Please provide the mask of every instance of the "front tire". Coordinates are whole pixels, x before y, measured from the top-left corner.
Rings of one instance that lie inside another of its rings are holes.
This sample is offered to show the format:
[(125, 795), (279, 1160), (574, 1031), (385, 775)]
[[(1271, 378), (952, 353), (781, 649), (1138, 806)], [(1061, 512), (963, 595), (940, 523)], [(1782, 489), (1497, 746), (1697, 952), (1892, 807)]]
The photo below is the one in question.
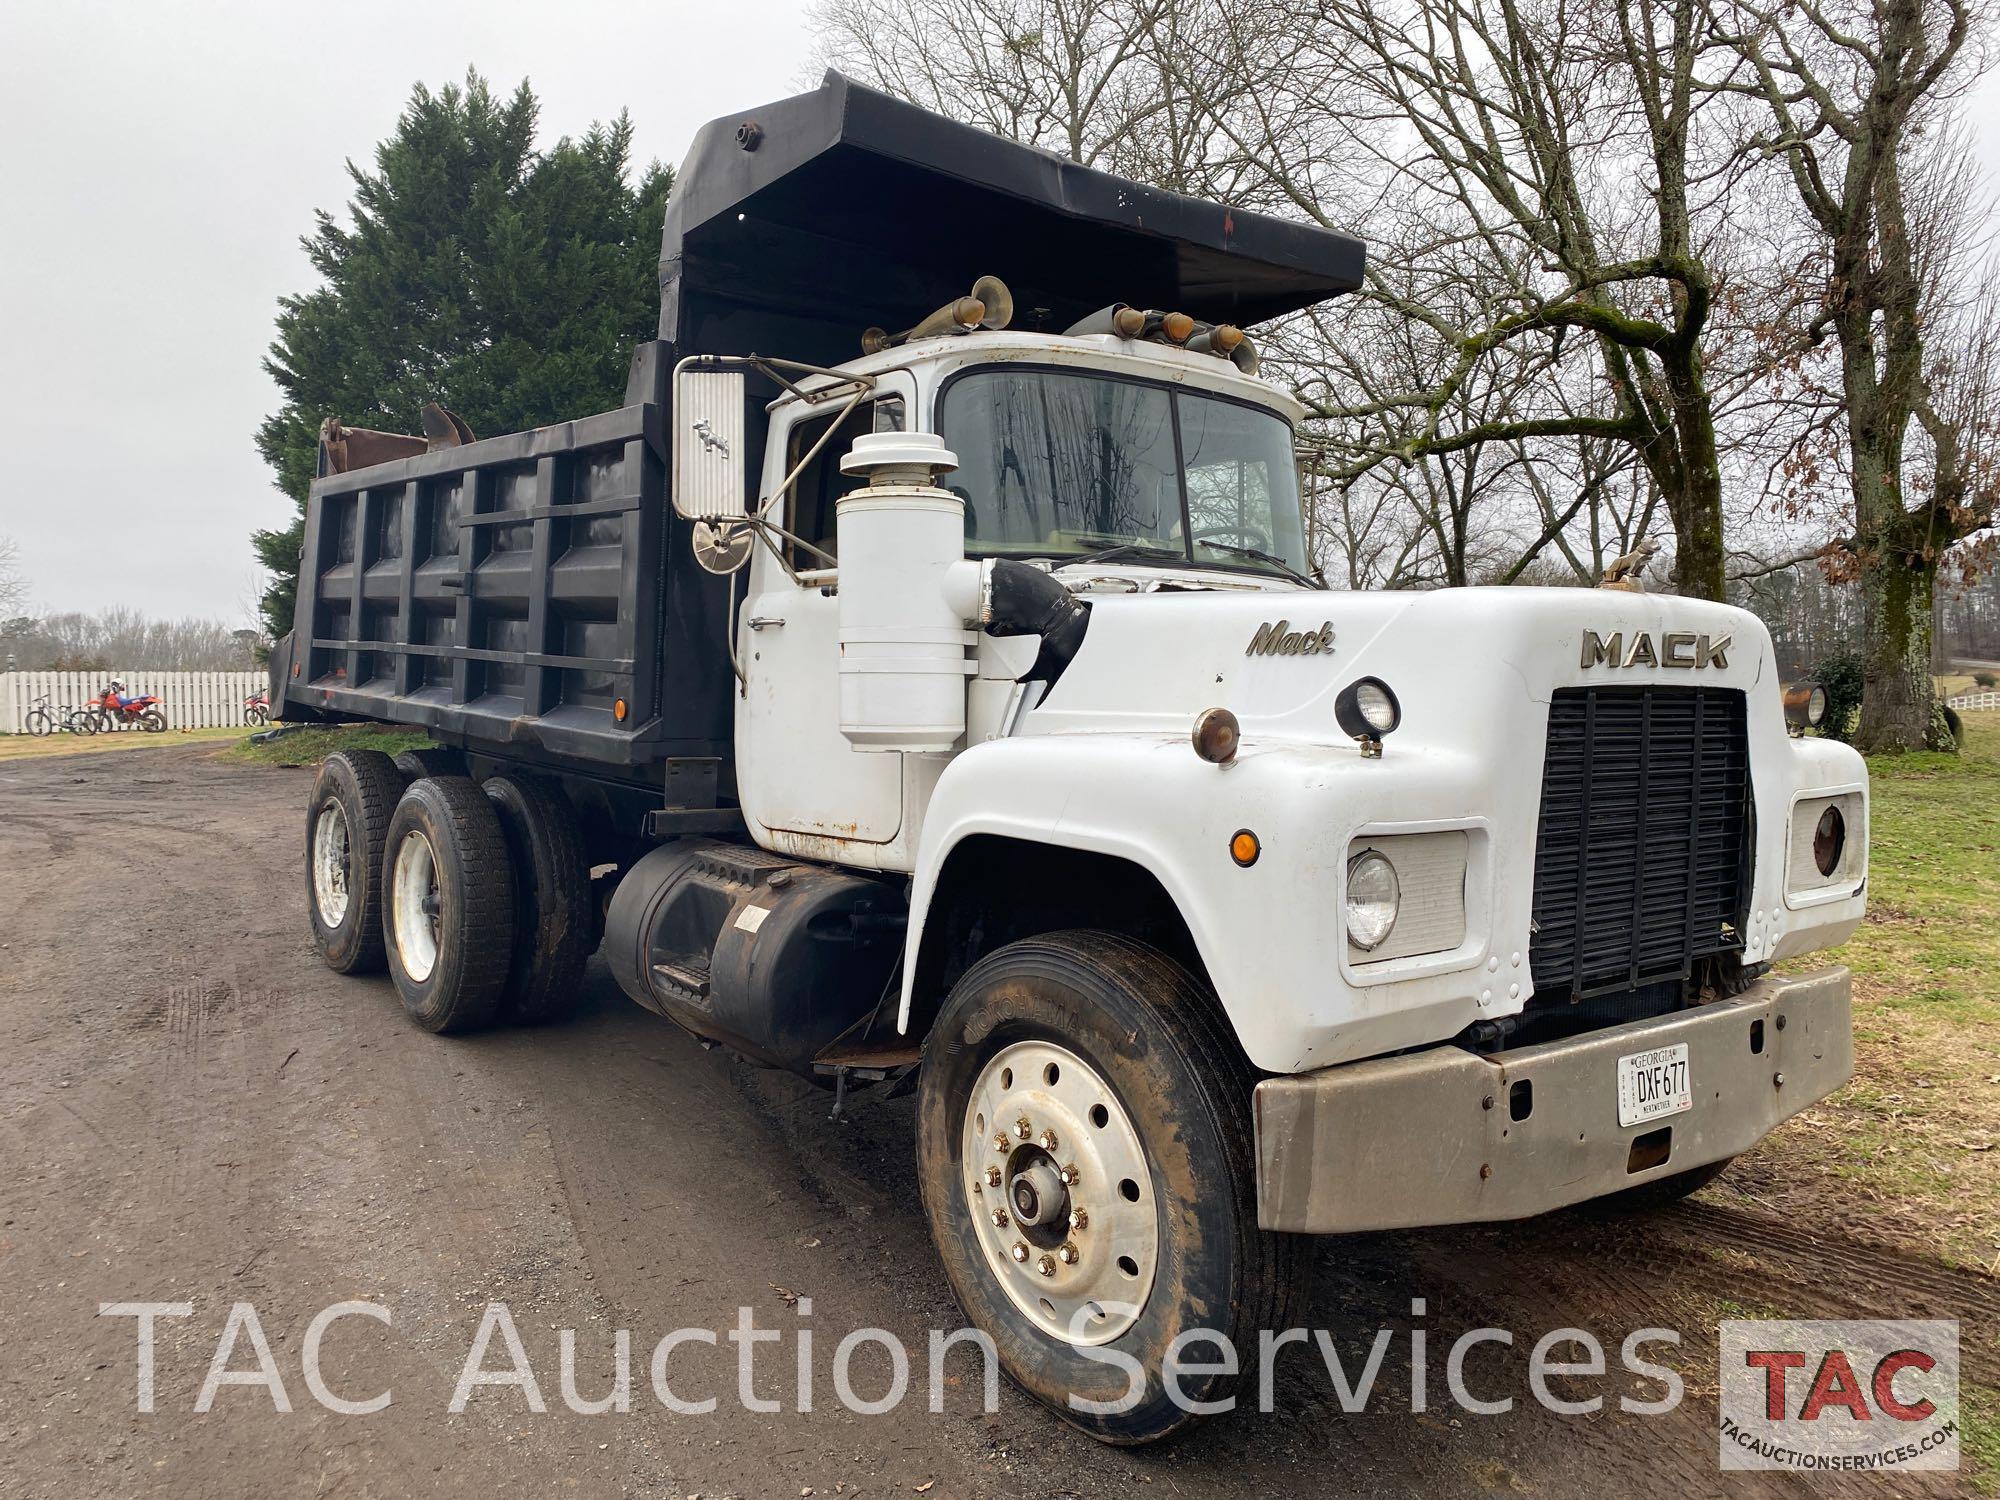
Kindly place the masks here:
[(382, 922), (389, 969), (407, 1013), (419, 1026), (436, 1033), (468, 1032), (490, 1023), (508, 978), (513, 942), (513, 886), (503, 834), (490, 800), (468, 779), (443, 777), (420, 779), (405, 789), (390, 821), (383, 858)]
[(326, 757), (315, 779), (307, 817), (306, 896), (317, 948), (323, 960), (338, 973), (357, 974), (380, 971), (384, 963), (380, 878), (387, 832), (402, 786), (387, 756), (375, 751), (343, 750)]
[[(991, 1336), (1009, 1376), (1068, 1421), (1107, 1443), (1136, 1444), (1164, 1437), (1193, 1415), (1169, 1396), (1160, 1376), (1170, 1344), (1184, 1331), (1215, 1330), (1235, 1349), (1238, 1376), (1184, 1374), (1178, 1384), (1186, 1403), (1224, 1400), (1255, 1368), (1258, 1330), (1288, 1327), (1308, 1288), (1310, 1241), (1257, 1229), (1250, 1110), (1255, 1077), (1206, 986), (1161, 952), (1117, 933), (1072, 930), (1014, 942), (981, 959), (955, 986), (927, 1043), (918, 1105), (918, 1152), (924, 1207), (952, 1288), (970, 1321)], [(1204, 1339), (1186, 1349), (1188, 1364), (1219, 1363), (1216, 1345)], [(1136, 1360), (1144, 1377), (1132, 1376), (1117, 1354)], [(1122, 1409), (1080, 1410), (1071, 1398)]]
[(53, 717), (44, 710), (38, 708), (30, 711), (25, 717), (25, 727), (28, 734), (35, 737), (46, 737), (53, 732), (55, 725)]

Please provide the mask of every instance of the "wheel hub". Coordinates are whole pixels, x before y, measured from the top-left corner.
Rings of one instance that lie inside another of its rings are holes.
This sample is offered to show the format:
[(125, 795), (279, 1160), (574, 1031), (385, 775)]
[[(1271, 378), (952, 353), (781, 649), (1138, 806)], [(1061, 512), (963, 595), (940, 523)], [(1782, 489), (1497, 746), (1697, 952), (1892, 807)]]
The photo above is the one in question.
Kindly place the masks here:
[(1012, 1180), (1009, 1194), (1017, 1222), (1026, 1227), (1038, 1227), (1054, 1224), (1066, 1229), (1069, 1209), (1068, 1196), (1055, 1163), (1045, 1154), (1036, 1149), (1028, 1161), (1018, 1169)]
[(337, 801), (330, 799), (322, 806), (314, 824), (312, 847), (312, 873), (314, 898), (324, 925), (329, 929), (339, 929), (345, 918), (350, 900), (349, 864), (351, 843), (345, 815)]
[(436, 964), (440, 945), (440, 895), (436, 856), (423, 832), (413, 829), (404, 836), (395, 853), (391, 886), (392, 920), (391, 929), (404, 972), (416, 983), (426, 982)]
[(981, 1069), (968, 1098), (962, 1130), (963, 1202), (990, 1271), (1019, 1310), (1039, 1328), (1066, 1343), (1101, 1344), (1121, 1336), (1139, 1318), (1153, 1285), (1159, 1252), (1158, 1219), (1146, 1154), (1130, 1116), (1107, 1080), (1075, 1053), (1053, 1043), (1033, 1040), (1004, 1047)]

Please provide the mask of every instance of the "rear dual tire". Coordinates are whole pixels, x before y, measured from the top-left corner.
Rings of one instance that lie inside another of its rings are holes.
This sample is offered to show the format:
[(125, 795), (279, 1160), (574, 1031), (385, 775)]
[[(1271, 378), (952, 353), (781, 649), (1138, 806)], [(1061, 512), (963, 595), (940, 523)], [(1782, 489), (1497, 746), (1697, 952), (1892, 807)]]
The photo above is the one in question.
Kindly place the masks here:
[(481, 785), (498, 818), (514, 875), (513, 950), (508, 980), (496, 1011), (498, 1019), (509, 1024), (544, 1024), (568, 1018), (581, 999), (583, 967), (595, 943), (591, 909), (591, 883), (581, 835), (567, 801), (547, 783), (534, 777), (505, 774), (489, 778)]
[(428, 758), (410, 765), (420, 775), (406, 782), (403, 760), (370, 751), (341, 751), (327, 759), (316, 778), (307, 827), (307, 894), (317, 948), (328, 965), (343, 974), (389, 970), (410, 1019), (433, 1033), (465, 1032), (494, 1022), (545, 1023), (569, 1016), (580, 998), (582, 969), (595, 943), (588, 872), (581, 834), (566, 801), (544, 781), (508, 773), (476, 785), (466, 777), (429, 772), (427, 765), (463, 764), (452, 751), (404, 752)]
[(339, 751), (325, 759), (316, 776), (307, 819), (307, 901), (317, 949), (328, 966), (345, 975), (380, 972), (385, 956), (381, 895), (383, 856), (389, 825), (404, 787), (387, 755), (371, 751)]
[(408, 1015), (419, 1027), (437, 1034), (478, 1030), (493, 1019), (508, 981), (514, 942), (514, 884), (498, 815), (488, 797), (468, 778), (426, 777), (411, 784), (397, 804), (387, 830), (383, 870), (383, 923), (389, 972)]

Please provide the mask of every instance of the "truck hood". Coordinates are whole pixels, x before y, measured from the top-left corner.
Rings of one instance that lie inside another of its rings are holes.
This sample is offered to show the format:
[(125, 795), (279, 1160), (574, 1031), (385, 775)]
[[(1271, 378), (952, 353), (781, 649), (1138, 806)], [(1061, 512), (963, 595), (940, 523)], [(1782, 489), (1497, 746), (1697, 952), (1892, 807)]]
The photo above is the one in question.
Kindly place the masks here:
[(1044, 700), (1019, 726), (1022, 733), (1110, 732), (1187, 735), (1200, 711), (1220, 705), (1237, 714), (1247, 742), (1255, 737), (1344, 744), (1332, 714), (1335, 694), (1359, 676), (1386, 680), (1402, 702), (1402, 742), (1443, 738), (1489, 711), (1547, 700), (1558, 686), (1661, 682), (1767, 691), (1776, 702), (1768, 633), (1756, 616), (1736, 608), (1673, 596), (1616, 590), (1497, 587), (1418, 592), (1164, 593), (1096, 596), (1082, 646)]

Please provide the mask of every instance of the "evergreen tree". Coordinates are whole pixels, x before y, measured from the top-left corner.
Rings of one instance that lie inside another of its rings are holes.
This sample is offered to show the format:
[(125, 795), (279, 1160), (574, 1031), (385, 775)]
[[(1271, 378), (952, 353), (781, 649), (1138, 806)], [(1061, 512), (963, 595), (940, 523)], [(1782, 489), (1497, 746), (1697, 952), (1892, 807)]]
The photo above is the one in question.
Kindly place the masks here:
[(323, 210), (303, 244), (323, 285), (281, 300), (275, 341), (265, 362), (285, 401), (259, 428), (256, 444), (296, 509), (288, 527), (253, 533), (253, 548), (274, 578), (261, 603), (272, 636), (291, 629), (306, 497), (314, 474), (319, 426), (328, 415), (353, 425), (414, 434), (423, 403), (441, 401), (484, 437), (607, 410), (621, 403), (631, 345), (654, 334), (658, 306), (657, 258), (672, 170), (654, 162), (630, 182), (632, 127), (627, 113), (541, 152), (534, 145), (539, 105), (525, 80), (509, 97), (498, 97), (474, 71), (461, 86), (417, 87), (393, 135), (376, 148), (372, 172), (347, 163), (355, 187), (345, 225)]

